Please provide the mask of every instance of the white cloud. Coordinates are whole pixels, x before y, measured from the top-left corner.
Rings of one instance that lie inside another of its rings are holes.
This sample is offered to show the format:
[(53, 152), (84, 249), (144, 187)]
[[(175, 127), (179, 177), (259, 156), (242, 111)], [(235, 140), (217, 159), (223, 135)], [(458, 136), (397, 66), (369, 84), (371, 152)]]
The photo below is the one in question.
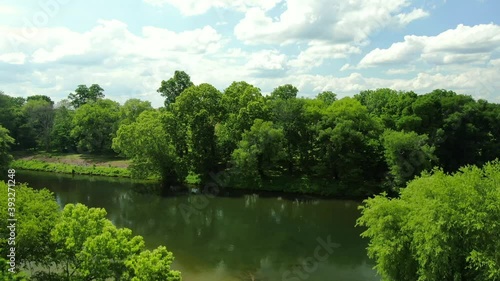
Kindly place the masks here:
[(363, 57), (359, 64), (362, 67), (378, 65), (383, 64), (390, 64), (401, 63), (406, 62), (418, 58), (419, 54), (424, 47), (425, 42), (423, 42), (422, 37), (412, 35), (404, 37), (404, 42), (393, 43), (390, 48), (386, 49), (381, 49), (377, 48), (373, 50), (369, 53)]
[(373, 33), (395, 24), (403, 25), (426, 15), (425, 10), (414, 10), (408, 14), (404, 13), (403, 9), (411, 3), (406, 0), (390, 0), (386, 1), (370, 0), (353, 0), (347, 1), (313, 0), (308, 1), (298, 0), (286, 0), (286, 9), (277, 19), (267, 15), (266, 10), (257, 7), (247, 11), (244, 18), (236, 25), (234, 31), (237, 38), (248, 44), (285, 44), (310, 41), (311, 39), (328, 41), (332, 43), (362, 43)]
[(410, 23), (418, 19), (420, 19), (429, 16), (429, 14), (428, 12), (421, 9), (414, 9), (413, 11), (407, 14), (398, 14), (397, 17), (398, 18), (401, 25), (405, 26)]
[(500, 88), (500, 82), (497, 77), (500, 72), (500, 67), (479, 68), (470, 68), (466, 71), (459, 73), (451, 74), (419, 72), (409, 79), (395, 78), (386, 78), (370, 77), (354, 72), (344, 77), (340, 77), (332, 75), (318, 75), (304, 74), (294, 75), (278, 80), (259, 80), (257, 86), (265, 85), (267, 89), (272, 85), (278, 85), (287, 83), (291, 83), (297, 86), (302, 94), (314, 95), (322, 91), (330, 90), (342, 96), (355, 94), (363, 90), (381, 88), (390, 88), (398, 90), (410, 90), (420, 93), (426, 93), (435, 89), (439, 89), (443, 88), (455, 91), (459, 93), (469, 94), (477, 98), (482, 98), (494, 102), (500, 102), (500, 97), (497, 93)]
[(451, 29), (434, 36), (417, 36), (413, 35), (404, 37), (404, 41), (395, 43), (386, 49), (374, 49), (363, 58), (358, 65), (361, 67), (368, 67), (386, 64), (403, 63), (408, 63), (420, 60), (432, 64), (442, 64), (485, 63), (490, 59), (492, 54), (500, 49), (500, 26), (495, 24), (483, 24), (481, 25), (470, 26), (458, 25), (455, 29)]
[(263, 50), (252, 54), (246, 66), (250, 69), (254, 69), (259, 70), (259, 69), (268, 70), (282, 70), (286, 69), (287, 59), (286, 55), (280, 53), (276, 50)]
[[(10, 80), (2, 86), (5, 91), (12, 89), (25, 95), (36, 93), (45, 93), (58, 98), (64, 98), (80, 84), (99, 83), (108, 92), (114, 93), (112, 98), (121, 101), (125, 98), (145, 95), (158, 105), (162, 103), (156, 91), (162, 79), (168, 79), (177, 68), (195, 74), (202, 72), (203, 74), (193, 75), (193, 80), (199, 83), (208, 81), (222, 86), (221, 80), (238, 75), (237, 65), (228, 66), (210, 58), (224, 47), (225, 40), (215, 29), (209, 26), (180, 32), (154, 27), (143, 27), (141, 35), (132, 34), (125, 23), (115, 20), (100, 20), (95, 27), (86, 32), (77, 32), (61, 27), (41, 28), (32, 40), (26, 40), (21, 36), (0, 37), (0, 61), (11, 65), (25, 63), (22, 69), (17, 68), (16, 71), (23, 71), (22, 76), (7, 71), (13, 67), (2, 66), (0, 73), (9, 72)], [(1, 34), (16, 34), (20, 28), (0, 27)], [(54, 78), (64, 76), (64, 80)], [(241, 70), (239, 74), (246, 75)]]
[(345, 58), (352, 54), (356, 54), (361, 53), (361, 48), (347, 44), (332, 44), (322, 41), (312, 41), (308, 43), (308, 48), (300, 53), (296, 58), (290, 61), (290, 65), (302, 71), (306, 71), (322, 65), (326, 59), (336, 59)]
[(11, 53), (1, 54), (0, 57), (0, 62), (4, 62), (10, 64), (24, 64), (26, 59), (26, 55), (24, 53), (20, 53), (19, 52), (15, 53)]
[(167, 4), (171, 5), (177, 8), (183, 15), (188, 16), (199, 15), (205, 13), (212, 8), (217, 8), (234, 9), (238, 11), (245, 11), (251, 8), (257, 7), (266, 11), (271, 9), (283, 0), (201, 0), (203, 1), (195, 0), (143, 0), (147, 3), (156, 6), (163, 6)]

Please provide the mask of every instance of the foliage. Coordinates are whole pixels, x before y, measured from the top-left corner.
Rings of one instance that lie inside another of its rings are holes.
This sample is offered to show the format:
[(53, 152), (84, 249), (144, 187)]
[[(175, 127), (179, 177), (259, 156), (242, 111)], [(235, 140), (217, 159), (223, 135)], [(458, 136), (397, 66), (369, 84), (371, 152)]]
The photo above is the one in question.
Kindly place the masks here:
[(101, 99), (94, 102), (88, 103), (83, 105), (76, 110), (73, 119), (73, 128), (71, 132), (71, 136), (78, 140), (77, 147), (79, 151), (96, 153), (99, 152), (107, 152), (111, 151), (112, 140), (117, 130), (118, 126), (120, 105), (116, 102), (106, 99)]
[(14, 139), (9, 135), (9, 131), (0, 125), (0, 171), (4, 172), (9, 168), (8, 166), (11, 162), (13, 159), (12, 155), (10, 153), (10, 148), (14, 143)]
[(126, 262), (126, 265), (129, 271), (128, 275), (131, 281), (142, 281), (157, 280), (178, 281), (182, 280), (180, 272), (169, 269), (173, 259), (172, 253), (167, 251), (166, 247), (161, 246), (151, 251), (147, 250), (142, 252)]
[[(36, 95), (26, 98), (14, 98), (0, 92), (0, 125), (8, 129), (15, 143), (11, 146), (13, 150), (39, 150), (64, 152), (73, 151), (97, 154), (118, 152), (134, 161), (130, 168), (134, 176), (161, 178), (168, 184), (188, 181), (203, 184), (212, 180), (210, 175), (227, 170), (237, 171), (252, 162), (253, 153), (246, 154), (241, 151), (251, 151), (251, 146), (241, 146), (241, 142), (257, 120), (272, 122), (272, 128), (283, 132), (283, 137), (278, 158), (269, 165), (269, 170), (249, 169), (246, 173), (258, 172), (260, 177), (249, 177), (262, 182), (261, 189), (274, 178), (312, 179), (331, 182), (329, 187), (313, 193), (329, 193), (335, 190), (338, 196), (362, 197), (376, 194), (382, 191), (392, 192), (423, 171), (439, 165), (446, 172), (452, 172), (467, 164), (481, 165), (500, 157), (500, 105), (442, 89), (419, 95), (411, 91), (398, 91), (386, 88), (362, 91), (353, 98), (337, 99), (335, 92), (323, 91), (313, 98), (298, 97), (298, 88), (290, 84), (278, 86), (268, 96), (263, 96), (260, 89), (244, 81), (233, 82), (222, 93), (212, 85), (205, 83), (195, 86), (186, 72), (175, 71), (174, 76), (160, 85), (158, 91), (165, 99), (165, 108), (153, 109), (150, 102), (131, 98), (122, 106), (115, 102), (104, 99), (103, 89), (97, 84), (90, 86), (80, 85), (69, 100), (62, 100), (55, 107), (48, 96)], [(97, 171), (111, 175), (120, 175), (121, 171)], [(60, 167), (40, 167), (36, 164), (37, 169), (52, 170)], [(81, 173), (95, 173), (86, 166)], [(234, 166), (237, 154), (240, 167)], [(241, 180), (236, 172), (234, 182)], [(143, 119), (138, 118), (145, 112), (156, 112), (145, 114)], [(293, 191), (291, 185), (285, 191)]]
[(186, 157), (192, 171), (200, 175), (201, 180), (204, 181), (208, 179), (211, 172), (216, 172), (220, 157), (217, 151), (217, 147), (215, 131), (216, 125), (224, 119), (225, 114), (224, 109), (221, 103), (222, 95), (216, 88), (208, 84), (203, 84), (190, 87), (183, 91), (171, 108), (176, 119), (180, 122), (176, 129), (181, 130), (182, 126), (186, 131), (179, 140), (183, 147), (178, 149), (179, 157)]
[(44, 96), (32, 96), (27, 98), (27, 102), (23, 106), (22, 110), (27, 119), (27, 126), (31, 129), (34, 134), (36, 142), (38, 147), (41, 147), (47, 151), (49, 149), (51, 142), (51, 135), (54, 122), (54, 116), (53, 103), (48, 97)]
[(183, 159), (177, 155), (175, 139), (175, 135), (168, 133), (167, 126), (175, 126), (176, 121), (172, 113), (168, 112), (161, 112), (157, 110), (149, 110), (140, 114), (136, 121), (130, 124), (121, 126), (117, 133), (117, 137), (113, 139), (113, 149), (132, 159), (132, 163), (131, 167), (132, 173), (135, 177), (144, 178), (151, 176), (160, 176), (164, 182), (174, 183), (182, 181), (188, 173), (184, 167)]
[(189, 75), (183, 71), (176, 70), (173, 77), (166, 81), (162, 80), (160, 88), (156, 91), (161, 94), (161, 96), (165, 97), (165, 101), (164, 103), (166, 107), (170, 104), (174, 103), (179, 95), (186, 89), (194, 85), (191, 81)]
[(97, 84), (92, 84), (89, 88), (85, 85), (79, 85), (74, 93), (69, 94), (68, 99), (70, 100), (70, 104), (76, 109), (87, 103), (91, 102), (95, 102), (100, 99), (104, 99), (104, 90)]
[(283, 130), (275, 128), (272, 122), (256, 119), (250, 130), (245, 132), (242, 139), (238, 144), (238, 148), (233, 151), (232, 158), (234, 163), (234, 167), (233, 171), (241, 181), (239, 185), (250, 186), (255, 185), (260, 186), (263, 178), (269, 177), (270, 173), (280, 160), (284, 158), (283, 150), (284, 140)]
[(76, 144), (75, 140), (71, 135), (71, 131), (73, 127), (73, 123), (74, 111), (70, 109), (66, 106), (60, 106), (55, 109), (54, 118), (54, 124), (52, 128), (51, 135), (52, 147), (56, 150), (60, 152), (67, 152), (76, 150)]
[[(106, 280), (112, 278), (116, 280), (181, 280), (180, 272), (169, 269), (174, 257), (165, 247), (161, 246), (151, 251), (145, 249), (145, 244), (142, 236), (133, 236), (131, 229), (117, 228), (106, 217), (106, 210), (97, 208), (89, 208), (81, 204), (67, 204), (61, 212), (52, 193), (45, 189), (39, 190), (34, 190), (24, 185), (16, 187), (16, 257), (17, 266), (35, 264), (37, 268), (31, 267), (34, 280)], [(6, 239), (9, 229), (0, 229), (0, 250), (3, 256), (7, 255), (5, 251)], [(7, 186), (4, 182), (0, 182), (0, 192), (3, 198), (7, 198)], [(10, 275), (7, 280), (26, 280), (22, 274)], [(0, 219), (7, 221), (7, 208), (1, 208), (0, 213)]]
[[(54, 226), (59, 215), (59, 207), (55, 201), (52, 193), (47, 190), (33, 190), (25, 185), (15, 186), (16, 201), (15, 202), (15, 218), (17, 219), (16, 228), (16, 238), (14, 247), (16, 248), (16, 263), (18, 264), (30, 262), (41, 265), (47, 265), (51, 263), (51, 259), (50, 255), (54, 250), (54, 244), (49, 240), (51, 230)], [(3, 258), (7, 255), (6, 251), (8, 246), (7, 239), (9, 229), (3, 227), (0, 231), (0, 246)], [(0, 182), (0, 193), (2, 198), (7, 198), (8, 188), (6, 182)], [(4, 205), (0, 211), (0, 220), (7, 222), (8, 216), (8, 208)]]
[(390, 173), (396, 186), (403, 187), (407, 181), (412, 179), (424, 170), (432, 169), (432, 162), (438, 159), (433, 155), (435, 148), (427, 145), (428, 137), (425, 135), (419, 135), (414, 132), (401, 132), (388, 130), (382, 136), (386, 162), (389, 168)]
[(130, 99), (125, 102), (123, 106), (120, 107), (120, 125), (127, 124), (129, 124), (135, 121), (141, 113), (147, 110), (151, 110), (153, 109), (150, 102), (148, 101), (142, 101), (139, 99)]
[(479, 281), (500, 280), (500, 238), (498, 234), (500, 230), (500, 204), (500, 161), (494, 161), (481, 168), (474, 166), (468, 166), (451, 175), (438, 170), (425, 174), (409, 183), (406, 189), (401, 190), (399, 199), (390, 199), (385, 194), (366, 200), (362, 209), (362, 215), (357, 224), (368, 228), (362, 235), (370, 239), (368, 250), (369, 256), (376, 260), (376, 269), (384, 280), (405, 281), (448, 280), (475, 280)]

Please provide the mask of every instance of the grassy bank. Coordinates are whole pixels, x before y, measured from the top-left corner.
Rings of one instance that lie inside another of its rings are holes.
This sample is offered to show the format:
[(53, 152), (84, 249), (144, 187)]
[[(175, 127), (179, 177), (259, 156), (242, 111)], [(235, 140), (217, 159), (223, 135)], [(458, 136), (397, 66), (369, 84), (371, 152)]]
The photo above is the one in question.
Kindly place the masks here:
[(52, 172), (61, 173), (84, 175), (94, 175), (116, 177), (124, 177), (131, 178), (131, 173), (127, 168), (119, 167), (106, 166), (90, 165), (76, 165), (72, 164), (51, 162), (47, 162), (40, 160), (24, 160), (20, 159), (12, 162), (10, 166), (15, 169), (20, 169), (36, 171)]

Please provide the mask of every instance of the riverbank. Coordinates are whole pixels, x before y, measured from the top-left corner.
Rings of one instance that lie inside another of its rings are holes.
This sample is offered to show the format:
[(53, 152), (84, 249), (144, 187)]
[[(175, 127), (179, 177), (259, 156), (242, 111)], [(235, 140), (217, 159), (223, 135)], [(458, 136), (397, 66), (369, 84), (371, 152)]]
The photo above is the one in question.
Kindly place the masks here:
[[(114, 155), (101, 155), (85, 154), (63, 153), (47, 153), (13, 152), (15, 160), (11, 162), (10, 167), (16, 169), (35, 171), (81, 175), (85, 175), (128, 178), (132, 178), (132, 174), (128, 168), (131, 163), (131, 160)], [(188, 175), (185, 182), (187, 184), (199, 184), (199, 177), (192, 175)], [(159, 177), (150, 177), (145, 180), (154, 181), (160, 181)]]
[(72, 174), (85, 175), (93, 175), (113, 177), (120, 177), (131, 178), (131, 173), (127, 168), (107, 166), (99, 166), (94, 164), (90, 165), (76, 165), (64, 163), (51, 162), (47, 162), (39, 160), (25, 160), (19, 159), (12, 162), (10, 166), (15, 169), (49, 172)]
[[(15, 160), (11, 163), (10, 167), (15, 169), (56, 173), (127, 178), (133, 178), (128, 167), (132, 161), (118, 156), (112, 155), (72, 154), (38, 153), (33, 153), (19, 152), (15, 154)], [(280, 176), (266, 179), (262, 182), (261, 186), (253, 188), (245, 187), (239, 187), (237, 183), (230, 180), (227, 182), (217, 182), (217, 187), (224, 190), (240, 192), (266, 192), (287, 194), (294, 195), (298, 194), (340, 199), (363, 199), (368, 197), (378, 188), (375, 186), (366, 186), (362, 188), (357, 188), (358, 193), (353, 193), (353, 190), (344, 184), (337, 181), (333, 181), (319, 178), (305, 177)], [(199, 179), (196, 175), (190, 174), (185, 180), (184, 184), (194, 186), (198, 186), (198, 190), (203, 192), (204, 188)], [(148, 178), (149, 181), (159, 181), (159, 178)]]

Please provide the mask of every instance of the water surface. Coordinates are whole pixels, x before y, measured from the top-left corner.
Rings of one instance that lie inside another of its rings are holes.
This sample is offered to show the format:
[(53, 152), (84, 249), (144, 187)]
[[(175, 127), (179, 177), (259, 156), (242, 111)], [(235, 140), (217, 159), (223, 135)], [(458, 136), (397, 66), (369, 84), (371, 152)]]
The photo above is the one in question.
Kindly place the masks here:
[[(185, 281), (228, 281), (243, 280), (296, 281), (300, 280), (319, 281), (379, 281), (372, 269), (373, 264), (366, 256), (367, 241), (360, 238), (361, 229), (353, 227), (359, 215), (357, 202), (342, 200), (283, 198), (276, 195), (250, 194), (210, 197), (203, 195), (186, 194), (171, 196), (160, 196), (136, 191), (154, 186), (135, 183), (126, 179), (67, 175), (25, 171), (17, 171), (16, 178), (18, 182), (28, 182), (32, 187), (39, 188), (46, 187), (55, 193), (57, 202), (62, 206), (68, 203), (82, 203), (90, 207), (101, 207), (107, 210), (109, 219), (117, 226), (131, 228), (135, 234), (144, 236), (148, 249), (164, 244), (175, 256), (174, 268), (180, 270)], [(329, 240), (336, 245), (330, 253), (321, 245)]]

